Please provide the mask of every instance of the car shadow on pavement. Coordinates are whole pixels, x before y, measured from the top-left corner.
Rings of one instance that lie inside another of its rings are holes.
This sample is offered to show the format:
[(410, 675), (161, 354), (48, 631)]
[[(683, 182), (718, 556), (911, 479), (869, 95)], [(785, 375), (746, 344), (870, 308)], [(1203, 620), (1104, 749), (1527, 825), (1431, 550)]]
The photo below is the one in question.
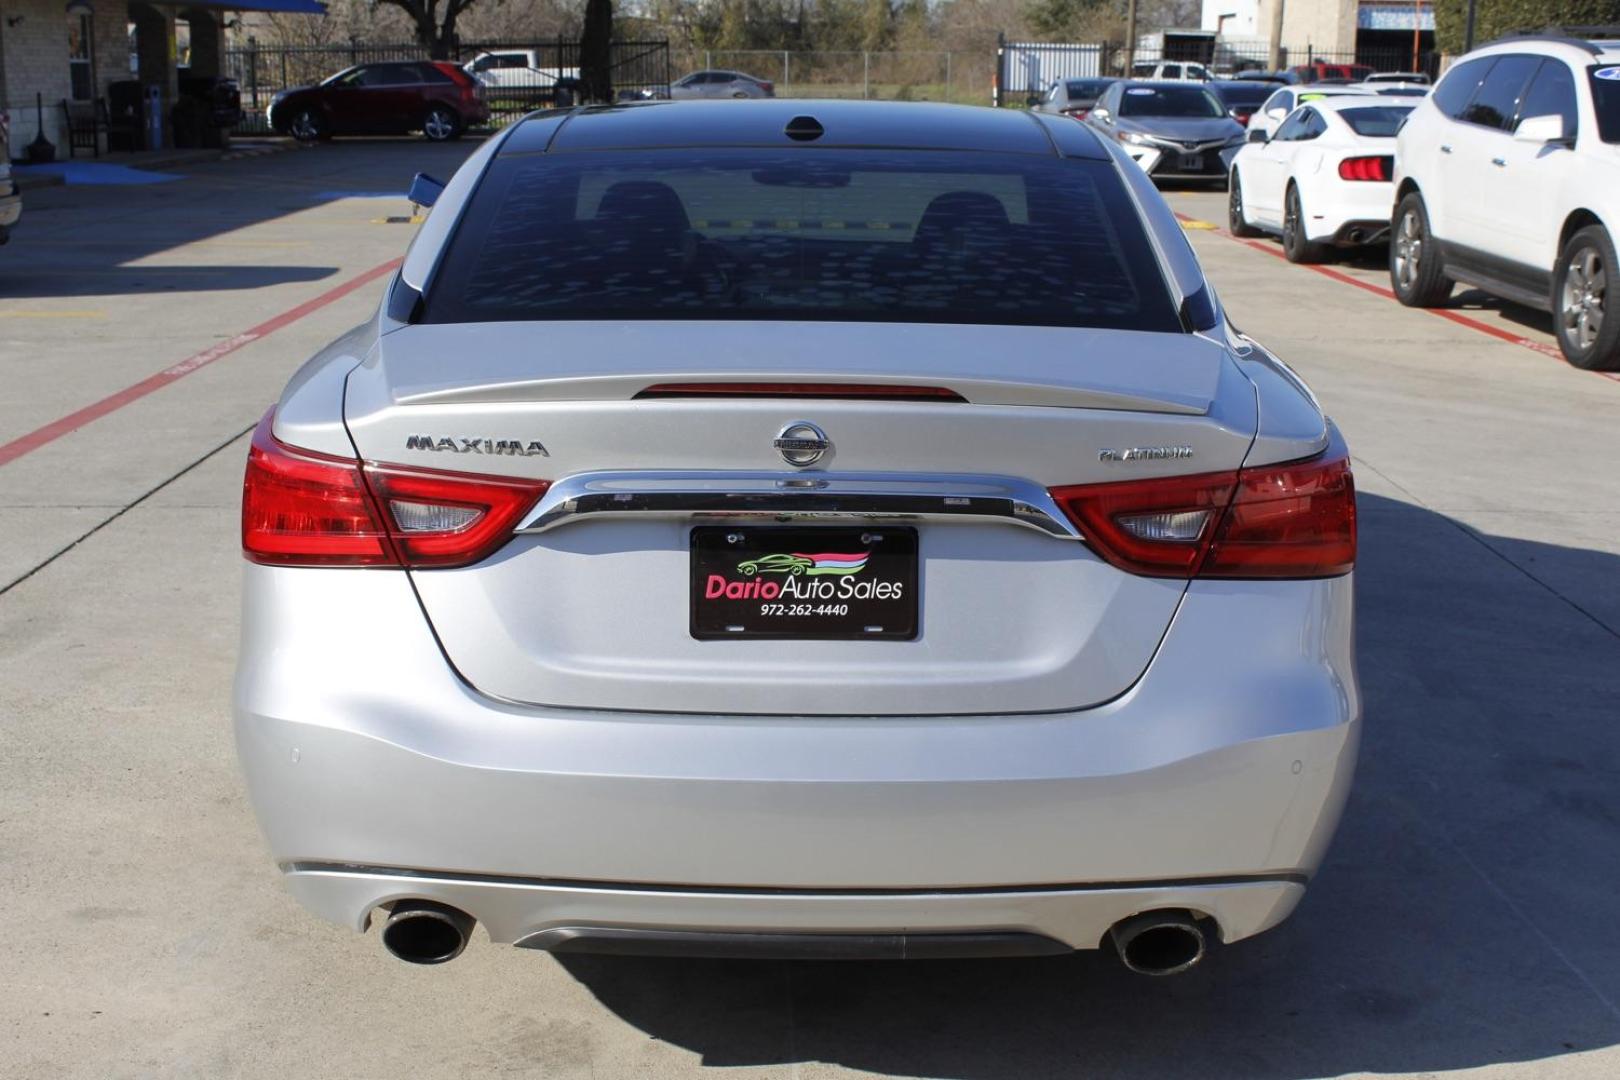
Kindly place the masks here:
[[(59, 186), (25, 191), (22, 219), (0, 256), (0, 300), (177, 292), (231, 291), (327, 279), (339, 273), (337, 265), (299, 265), (300, 255), (330, 254), (300, 214), (355, 196), (366, 199), (340, 219), (321, 222), (325, 229), (370, 228), (392, 216), (406, 222), (410, 206), (404, 194), (417, 170), (448, 179), (478, 144), (472, 139), (436, 145), (419, 140), (357, 140), (239, 160), (197, 163), (184, 168), (182, 178), (170, 183), (128, 186)], [(284, 234), (252, 229), (282, 218), (295, 218)], [(398, 233), (401, 252), (411, 235), (403, 229)], [(164, 265), (164, 258), (186, 260), (185, 264)]]
[(48, 267), (12, 271), (0, 264), (0, 297), (22, 299), (121, 295), (133, 293), (204, 292), (254, 289), (268, 286), (321, 280), (337, 274), (338, 267), (249, 265), (164, 265)]
[(1359, 776), (1337, 841), (1299, 910), (1277, 930), (1217, 950), (1200, 969), (1168, 980), (1132, 976), (1107, 951), (1028, 960), (796, 963), (563, 956), (557, 962), (618, 1016), (652, 1037), (688, 1049), (712, 1067), (821, 1062), (884, 1073), (962, 1078), (1085, 1076), (1293, 1078), (1359, 1072), (1422, 1072), (1547, 1059), (1620, 1042), (1620, 936), (1614, 932), (1614, 898), (1620, 891), (1620, 787), (1620, 611), (1581, 607), (1542, 582), (1620, 578), (1620, 555), (1481, 535), (1447, 516), (1364, 493), (1358, 587), (1360, 663), (1367, 716)]

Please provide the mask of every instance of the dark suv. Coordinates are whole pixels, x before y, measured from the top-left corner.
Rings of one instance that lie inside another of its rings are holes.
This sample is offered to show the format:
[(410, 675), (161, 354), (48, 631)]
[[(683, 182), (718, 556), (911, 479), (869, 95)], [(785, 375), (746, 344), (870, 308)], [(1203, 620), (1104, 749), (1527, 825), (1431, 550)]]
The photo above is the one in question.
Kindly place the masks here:
[(398, 61), (367, 64), (345, 69), (317, 85), (286, 90), (275, 96), (267, 110), (270, 128), (307, 142), (339, 135), (399, 134), (419, 130), (431, 141), (455, 139), (467, 128), (487, 121), (489, 113), (477, 80), (453, 64), (427, 61)]

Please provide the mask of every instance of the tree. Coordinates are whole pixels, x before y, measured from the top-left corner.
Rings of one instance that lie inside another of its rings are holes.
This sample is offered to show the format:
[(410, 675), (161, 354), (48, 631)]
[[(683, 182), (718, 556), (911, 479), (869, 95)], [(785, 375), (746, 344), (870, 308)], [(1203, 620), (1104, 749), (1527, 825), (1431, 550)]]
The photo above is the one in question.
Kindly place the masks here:
[[(1516, 30), (1539, 30), (1551, 26), (1575, 26), (1614, 25), (1620, 22), (1620, 0), (1477, 0), (1474, 43), (1479, 45)], [(1435, 0), (1436, 43), (1443, 53), (1460, 54), (1464, 48), (1467, 0)]]
[(378, 3), (396, 7), (404, 11), (414, 24), (417, 41), (429, 50), (432, 59), (449, 59), (451, 48), (455, 42), (457, 21), (462, 12), (478, 0), (378, 0)]
[(588, 102), (609, 102), (612, 98), (611, 74), (612, 0), (587, 0), (580, 50), (580, 80), (583, 99)]

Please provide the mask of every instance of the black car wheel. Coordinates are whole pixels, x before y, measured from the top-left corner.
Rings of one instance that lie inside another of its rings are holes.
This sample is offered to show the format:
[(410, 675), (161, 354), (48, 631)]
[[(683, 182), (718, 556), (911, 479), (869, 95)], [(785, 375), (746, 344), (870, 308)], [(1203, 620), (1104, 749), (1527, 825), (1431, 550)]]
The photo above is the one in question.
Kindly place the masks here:
[(1553, 292), (1555, 327), (1562, 352), (1571, 364), (1587, 370), (1620, 370), (1620, 317), (1607, 318), (1608, 287), (1614, 280), (1618, 268), (1615, 247), (1606, 230), (1601, 225), (1591, 225), (1576, 232), (1562, 248), (1555, 273)]
[(310, 143), (328, 136), (328, 126), (325, 118), (317, 109), (305, 108), (299, 110), (293, 117), (288, 129), (289, 133), (299, 142)]
[(1389, 246), (1389, 263), (1392, 287), (1397, 298), (1403, 305), (1415, 307), (1432, 307), (1443, 303), (1450, 295), (1454, 283), (1445, 277), (1442, 258), (1430, 232), (1426, 209), (1421, 195), (1414, 191), (1403, 198), (1396, 208)]
[(1238, 173), (1235, 167), (1231, 173), (1229, 187), (1228, 212), (1228, 229), (1232, 236), (1243, 238), (1251, 238), (1263, 235), (1260, 230), (1246, 223), (1243, 214), (1242, 192)]
[(1286, 193), (1283, 229), (1283, 251), (1288, 260), (1295, 263), (1312, 263), (1321, 261), (1325, 254), (1324, 246), (1309, 240), (1306, 232), (1303, 210), (1297, 188), (1290, 185)]
[(460, 116), (453, 110), (445, 106), (437, 105), (429, 109), (423, 121), (423, 132), (427, 139), (437, 142), (448, 141), (459, 137), (462, 128)]

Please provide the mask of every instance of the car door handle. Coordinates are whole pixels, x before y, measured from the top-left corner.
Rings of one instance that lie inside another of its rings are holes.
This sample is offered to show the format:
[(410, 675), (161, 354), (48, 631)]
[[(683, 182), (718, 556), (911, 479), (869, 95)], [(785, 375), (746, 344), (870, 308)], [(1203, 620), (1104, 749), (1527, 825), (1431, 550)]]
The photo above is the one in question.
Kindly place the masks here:
[(1452, 154), (1452, 147), (1449, 145), (1442, 144), (1439, 148), (1442, 153), (1447, 154)]
[(1505, 167), (1506, 163), (1503, 158), (1494, 158), (1490, 160), (1492, 164), (1498, 167)]

